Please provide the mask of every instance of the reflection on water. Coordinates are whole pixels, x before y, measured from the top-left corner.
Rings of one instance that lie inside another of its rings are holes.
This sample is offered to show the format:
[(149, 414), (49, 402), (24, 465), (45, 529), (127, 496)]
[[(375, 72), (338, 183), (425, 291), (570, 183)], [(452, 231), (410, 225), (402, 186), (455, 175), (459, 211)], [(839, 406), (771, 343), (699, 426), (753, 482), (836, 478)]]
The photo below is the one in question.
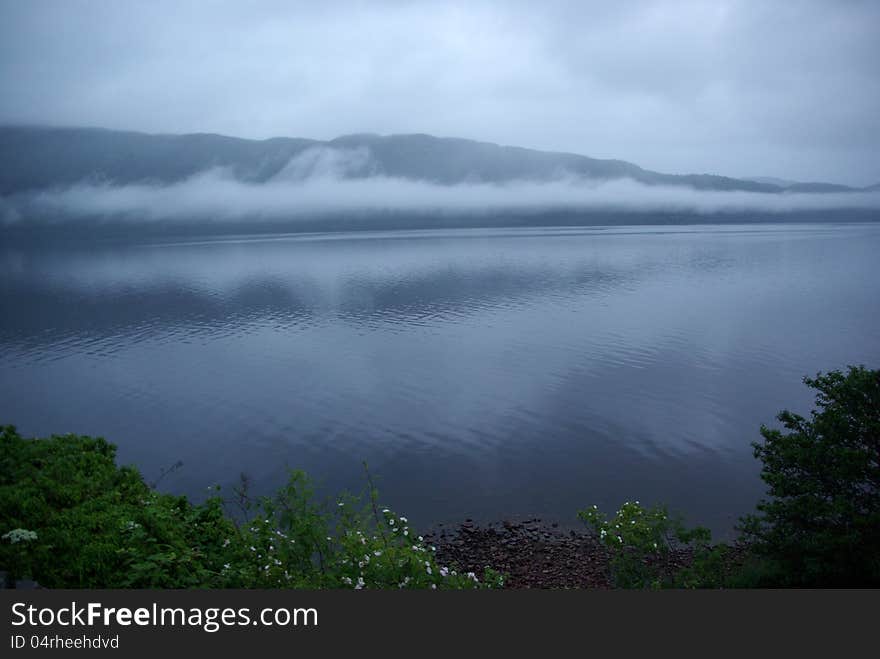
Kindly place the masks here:
[(336, 234), (178, 243), (0, 249), (0, 422), (17, 424), (24, 433), (72, 432), (100, 434), (119, 444), (121, 461), (137, 463), (149, 477), (179, 459), (186, 466), (163, 480), (164, 488), (197, 496), (213, 483), (230, 484), (243, 470), (266, 490), (281, 482), (285, 465), (306, 468), (331, 490), (361, 488), (361, 461), (369, 460), (386, 501), (425, 524), (471, 517), (484, 519), (533, 514), (569, 522), (583, 504), (616, 505), (627, 498), (663, 502), (722, 532), (751, 507), (762, 490), (749, 444), (782, 406), (807, 411), (811, 396), (799, 379), (818, 370), (880, 361), (880, 287), (877, 277), (880, 225), (652, 227)]

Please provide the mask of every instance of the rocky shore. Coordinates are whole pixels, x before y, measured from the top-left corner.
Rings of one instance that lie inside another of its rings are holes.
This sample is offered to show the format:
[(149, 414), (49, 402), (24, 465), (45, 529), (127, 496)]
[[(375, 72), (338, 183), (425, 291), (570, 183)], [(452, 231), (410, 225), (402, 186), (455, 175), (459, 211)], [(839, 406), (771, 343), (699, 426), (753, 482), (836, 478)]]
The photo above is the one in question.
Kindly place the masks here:
[(560, 529), (556, 523), (544, 523), (539, 518), (519, 521), (507, 521), (480, 526), (470, 520), (453, 527), (439, 527), (424, 537), (437, 548), (437, 559), (441, 564), (453, 566), (462, 571), (470, 571), (481, 574), (488, 565), (507, 575), (506, 588), (548, 588), (552, 589), (595, 588), (611, 588), (607, 552), (599, 542), (586, 532)]
[[(471, 520), (452, 526), (439, 525), (436, 529), (424, 536), (428, 543), (434, 545), (439, 563), (462, 571), (480, 574), (488, 566), (507, 575), (504, 587), (515, 589), (608, 589), (613, 588), (608, 551), (596, 538), (586, 531), (563, 529), (556, 523), (548, 523), (536, 518), (479, 525)], [(669, 577), (693, 564), (694, 554), (692, 549), (684, 547), (670, 551), (656, 567)], [(744, 545), (734, 543), (729, 546), (721, 569), (731, 575), (744, 561), (748, 552)]]

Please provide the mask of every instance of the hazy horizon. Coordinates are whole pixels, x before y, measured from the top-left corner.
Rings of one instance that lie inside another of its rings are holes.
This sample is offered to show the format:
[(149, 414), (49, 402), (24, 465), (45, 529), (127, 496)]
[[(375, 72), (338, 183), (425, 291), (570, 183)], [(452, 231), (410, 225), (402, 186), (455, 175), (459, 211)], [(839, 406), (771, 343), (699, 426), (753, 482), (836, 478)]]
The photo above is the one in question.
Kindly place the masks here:
[(299, 219), (350, 212), (435, 212), (457, 214), (562, 211), (605, 212), (676, 212), (700, 215), (750, 212), (775, 214), (802, 211), (854, 209), (880, 210), (880, 191), (836, 193), (787, 192), (779, 194), (741, 191), (699, 190), (683, 185), (649, 185), (626, 178), (608, 180), (590, 179), (561, 170), (553, 180), (516, 180), (505, 182), (464, 182), (446, 185), (430, 181), (376, 174), (370, 149), (349, 149), (315, 145), (290, 158), (277, 173), (262, 183), (238, 180), (230, 168), (211, 167), (174, 183), (139, 182), (124, 184), (88, 180), (0, 198), (0, 223), (7, 226), (46, 217), (51, 221), (103, 218), (140, 223), (162, 220), (219, 222), (249, 218), (281, 219), (294, 222)]
[(777, 3), (731, 1), (714, 3), (638, 1), (612, 6), (596, 3), (553, 2), (536, 7), (525, 3), (375, 3), (333, 2), (317, 7), (309, 3), (265, 2), (247, 6), (228, 2), (16, 2), (0, 0), (0, 123), (81, 126), (158, 133), (213, 133), (259, 139), (285, 135), (325, 140), (351, 133), (403, 134), (423, 133), (628, 161), (650, 170), (674, 173), (709, 173), (740, 178), (763, 176), (864, 186), (880, 182), (880, 54), (875, 26), (880, 22), (880, 4), (865, 1)]
[[(441, 139), (463, 140), (503, 147), (511, 147), (546, 153), (581, 156), (593, 158), (590, 153), (581, 153), (568, 150), (549, 150), (533, 148), (519, 144), (494, 142), (477, 138), (472, 138), (455, 135), (438, 135), (422, 132), (403, 132), (377, 133), (362, 131), (356, 131), (333, 136), (325, 141), (308, 135), (270, 135), (266, 137), (254, 138), (231, 134), (206, 131), (200, 131), (181, 133), (155, 132), (140, 130), (133, 128), (112, 128), (96, 125), (75, 125), (63, 123), (36, 123), (23, 121), (0, 123), (0, 127), (27, 128), (54, 130), (88, 130), (142, 134), (152, 136), (180, 136), (203, 135), (262, 142), (278, 139), (299, 139), (315, 141), (320, 144), (348, 137), (360, 136), (393, 137), (424, 136)], [(718, 173), (714, 171), (684, 171), (665, 171), (660, 173), (676, 175), (705, 175), (722, 176), (747, 181), (759, 181), (780, 185), (788, 183), (826, 183), (847, 186), (857, 189), (880, 185), (880, 181), (870, 181), (864, 185), (853, 184), (849, 182), (824, 180), (796, 180), (768, 174), (746, 174), (738, 176)], [(628, 161), (618, 158), (599, 158), (599, 160), (619, 160), (653, 171), (637, 162)]]

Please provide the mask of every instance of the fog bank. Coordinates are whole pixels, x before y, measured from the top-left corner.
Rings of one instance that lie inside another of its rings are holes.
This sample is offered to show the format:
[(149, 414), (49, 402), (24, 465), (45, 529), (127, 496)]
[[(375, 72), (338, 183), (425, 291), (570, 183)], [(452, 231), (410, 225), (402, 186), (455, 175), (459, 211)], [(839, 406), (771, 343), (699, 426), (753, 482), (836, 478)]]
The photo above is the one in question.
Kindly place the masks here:
[(880, 192), (824, 193), (763, 193), (732, 191), (703, 191), (681, 186), (654, 186), (623, 179), (604, 181), (578, 178), (564, 172), (551, 182), (521, 181), (497, 184), (479, 182), (450, 185), (373, 174), (370, 156), (364, 150), (311, 149), (293, 159), (274, 177), (265, 183), (250, 183), (235, 179), (230, 170), (213, 168), (178, 183), (117, 185), (106, 182), (90, 182), (0, 198), (0, 213), (5, 224), (30, 222), (93, 219), (134, 222), (171, 221), (221, 221), (252, 218), (290, 220), (351, 213), (374, 214), (393, 212), (468, 214), (515, 212), (576, 211), (692, 213), (699, 214), (734, 213), (779, 213), (847, 209), (880, 209)]

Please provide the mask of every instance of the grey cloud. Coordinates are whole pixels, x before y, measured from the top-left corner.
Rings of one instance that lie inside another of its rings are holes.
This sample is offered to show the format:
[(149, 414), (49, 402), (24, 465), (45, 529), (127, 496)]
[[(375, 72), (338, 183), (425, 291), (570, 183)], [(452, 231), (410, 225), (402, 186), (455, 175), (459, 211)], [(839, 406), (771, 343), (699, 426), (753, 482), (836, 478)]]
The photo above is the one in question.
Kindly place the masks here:
[(880, 182), (880, 3), (868, 1), (765, 2), (738, 0), (711, 2), (395, 2), (151, 2), (0, 0), (0, 121), (107, 126), (157, 132), (214, 132), (251, 137), (287, 135), (325, 139), (352, 132), (402, 133), (422, 132), (623, 159), (660, 171), (774, 176), (865, 185)]

